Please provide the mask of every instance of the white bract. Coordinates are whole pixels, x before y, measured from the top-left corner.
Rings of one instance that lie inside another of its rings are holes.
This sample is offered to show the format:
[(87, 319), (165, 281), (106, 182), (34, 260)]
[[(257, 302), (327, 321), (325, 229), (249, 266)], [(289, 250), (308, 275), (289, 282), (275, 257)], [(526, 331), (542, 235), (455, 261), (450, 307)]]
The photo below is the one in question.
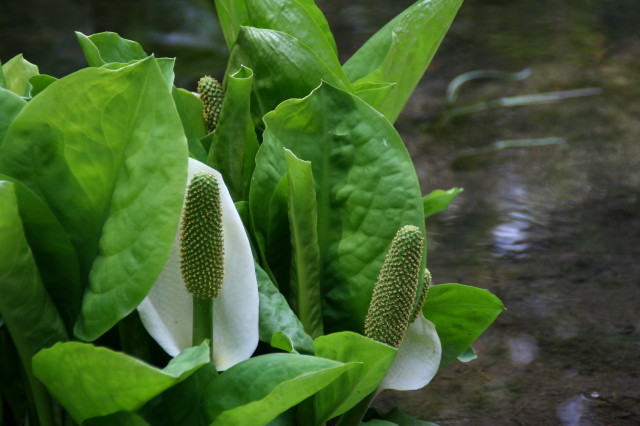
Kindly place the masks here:
[(421, 312), (409, 327), (399, 348), (395, 359), (378, 389), (379, 391), (387, 389), (402, 390), (417, 390), (427, 385), (437, 373), (442, 353), (441, 343), (433, 323), (428, 321)]
[[(220, 173), (204, 164), (190, 158), (188, 168), (188, 183), (198, 171), (211, 174), (218, 180), (221, 196), (225, 258), (224, 263), (224, 279), (220, 294), (213, 302), (213, 319), (214, 329), (213, 344), (214, 362), (217, 369), (222, 371), (250, 357), (258, 344), (258, 311), (259, 297), (254, 263), (249, 241), (242, 222)], [(180, 230), (174, 240), (173, 249), (163, 270), (147, 296), (137, 308), (142, 322), (149, 333), (169, 355), (176, 356), (185, 349), (192, 346), (193, 306), (193, 296), (186, 291), (180, 268)]]

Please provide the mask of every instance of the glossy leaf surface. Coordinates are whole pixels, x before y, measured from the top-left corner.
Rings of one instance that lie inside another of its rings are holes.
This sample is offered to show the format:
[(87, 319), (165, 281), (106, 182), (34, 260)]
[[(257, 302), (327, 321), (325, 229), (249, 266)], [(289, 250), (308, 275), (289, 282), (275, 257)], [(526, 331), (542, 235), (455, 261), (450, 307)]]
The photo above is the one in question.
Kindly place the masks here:
[(441, 341), (443, 352), (440, 367), (441, 368), (453, 361), (468, 349), (471, 344), (481, 335), (505, 308), (501, 300), (487, 290), (464, 285), (451, 283), (432, 286), (429, 290), (429, 294), (423, 308), (424, 316), (434, 323)]
[(273, 336), (280, 333), (287, 337), (291, 344), (293, 349), (299, 352), (304, 352), (309, 354), (313, 354), (313, 342), (311, 338), (305, 331), (300, 321), (293, 312), (284, 297), (273, 284), (265, 271), (257, 265), (256, 270), (259, 288), (260, 308), (260, 340), (267, 343), (272, 343)]
[(368, 395), (376, 390), (396, 357), (397, 350), (390, 346), (374, 341), (363, 336), (352, 332), (339, 332), (317, 338), (314, 342), (314, 346), (317, 356), (344, 362), (357, 362), (362, 363), (347, 372), (316, 395), (316, 423), (320, 424), (347, 411)]
[(0, 315), (9, 331), (21, 362), (28, 392), (32, 396), (30, 403), (36, 405), (38, 418), (47, 419), (52, 415), (49, 397), (41, 384), (36, 381), (32, 373), (31, 360), (32, 356), (41, 349), (58, 341), (67, 340), (67, 335), (64, 324), (43, 285), (34, 259), (25, 237), (18, 210), (18, 205), (13, 183), (0, 180), (0, 295)]
[(288, 210), (292, 250), (290, 284), (290, 300), (307, 333), (313, 337), (317, 337), (323, 334), (322, 306), (320, 286), (320, 256), (318, 242), (318, 222), (315, 186), (311, 163), (298, 159), (290, 150), (284, 150), (285, 160), (287, 165), (289, 189)]
[(213, 420), (213, 425), (245, 425), (249, 418), (254, 425), (266, 424), (283, 412), (312, 395), (355, 366), (357, 364), (346, 364), (322, 358), (292, 354), (271, 354), (249, 359), (231, 368), (215, 379), (207, 389), (206, 410)]
[(259, 118), (276, 107), (282, 101), (293, 98), (300, 98), (306, 96), (323, 81), (327, 82), (338, 87), (346, 88), (350, 85), (341, 67), (332, 66), (323, 62), (311, 48), (289, 34), (279, 31), (249, 27), (241, 27), (236, 43), (231, 52), (227, 72), (234, 72), (244, 65), (254, 71), (254, 90), (252, 98), (252, 110), (255, 117)]
[(89, 340), (95, 339), (134, 309), (144, 297), (162, 268), (171, 248), (183, 200), (187, 161), (186, 142), (180, 121), (164, 79), (153, 57), (114, 71), (97, 68), (85, 69), (58, 80), (27, 104), (13, 122), (0, 149), (0, 172), (19, 180), (41, 197), (58, 219), (69, 236), (78, 254), (83, 281), (90, 284), (83, 301), (82, 318), (76, 326), (76, 335)]
[(228, 77), (226, 83), (226, 89), (218, 124), (213, 133), (212, 141), (208, 153), (207, 163), (221, 173), (234, 201), (247, 200), (250, 181), (255, 165), (255, 157), (258, 147), (258, 142), (251, 116), (250, 107), (251, 92), (254, 76), (250, 69), (242, 66), (239, 70)]
[(7, 62), (2, 65), (2, 73), (4, 77), (4, 83), (6, 88), (19, 96), (25, 96), (27, 93), (27, 87), (29, 79), (33, 76), (39, 73), (37, 66), (24, 59), (23, 55), (19, 54)]
[(462, 0), (420, 0), (387, 24), (366, 43), (345, 63), (344, 68), (351, 81), (358, 83), (396, 83), (397, 85), (381, 105), (376, 106), (391, 122), (395, 121), (429, 64), (462, 3)]
[(13, 182), (19, 210), (26, 238), (31, 250), (45, 288), (55, 305), (69, 332), (71, 332), (80, 309), (82, 295), (83, 291), (78, 260), (76, 253), (67, 235), (57, 219), (43, 201), (32, 191), (26, 186), (10, 177), (0, 174), (0, 178)]
[(9, 126), (21, 110), (26, 105), (26, 101), (11, 91), (0, 87), (0, 146)]
[(359, 98), (327, 84), (323, 85), (303, 100), (291, 100), (279, 106), (277, 110), (265, 117), (266, 127), (263, 143), (258, 153), (250, 200), (251, 213), (256, 230), (266, 235), (275, 219), (265, 209), (287, 169), (282, 149), (290, 149), (297, 157), (311, 162), (316, 192), (318, 216), (318, 231), (325, 326), (326, 331), (346, 330), (361, 331), (375, 281), (391, 240), (399, 228), (410, 223), (424, 230), (422, 198), (414, 167), (401, 139), (388, 121)]
[(33, 359), (34, 373), (79, 424), (90, 418), (109, 415), (121, 411), (136, 411), (145, 403), (165, 390), (187, 378), (196, 370), (209, 362), (209, 347), (205, 344), (188, 349), (175, 358), (163, 369), (156, 368), (128, 355), (105, 348), (77, 342), (68, 342), (57, 344), (36, 354)]

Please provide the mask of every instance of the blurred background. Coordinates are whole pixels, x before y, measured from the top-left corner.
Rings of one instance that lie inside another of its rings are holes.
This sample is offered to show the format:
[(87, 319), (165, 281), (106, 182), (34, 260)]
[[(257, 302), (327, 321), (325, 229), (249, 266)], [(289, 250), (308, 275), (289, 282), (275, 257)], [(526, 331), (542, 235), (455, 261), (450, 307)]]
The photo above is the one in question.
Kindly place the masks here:
[[(488, 289), (501, 297), (508, 309), (474, 346), (479, 358), (467, 364), (457, 363), (446, 368), (428, 387), (420, 391), (384, 393), (375, 403), (383, 409), (397, 405), (412, 415), (444, 425), (640, 425), (640, 63), (640, 2), (636, 0), (466, 0), (428, 71), (396, 125), (414, 159), (424, 194), (434, 189), (465, 188), (448, 211), (428, 219), (429, 264), (435, 283), (458, 282)], [(61, 77), (86, 65), (72, 31), (88, 34), (109, 30), (141, 43), (147, 52), (176, 58), (176, 85), (194, 90), (197, 79), (204, 73), (222, 77), (227, 53), (211, 0), (74, 1), (70, 0), (0, 0), (0, 59), (5, 62), (19, 52), (41, 68), (39, 72)], [(326, 14), (344, 61), (382, 25), (413, 2), (408, 0), (319, 0), (318, 5)], [(455, 102), (447, 99), (447, 87), (464, 79)]]

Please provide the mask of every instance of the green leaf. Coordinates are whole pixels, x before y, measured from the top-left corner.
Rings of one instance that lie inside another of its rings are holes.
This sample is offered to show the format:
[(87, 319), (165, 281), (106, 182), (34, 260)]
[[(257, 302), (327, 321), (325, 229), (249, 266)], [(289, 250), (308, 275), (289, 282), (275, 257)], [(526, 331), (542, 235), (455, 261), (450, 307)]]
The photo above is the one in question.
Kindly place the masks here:
[(29, 79), (28, 83), (30, 87), (29, 94), (30, 98), (35, 96), (47, 88), (49, 85), (57, 80), (56, 78), (49, 75), (43, 74), (35, 75)]
[[(267, 343), (272, 343), (274, 336), (280, 334), (275, 340), (282, 343), (283, 339), (282, 335), (286, 336), (291, 343), (294, 350), (311, 354), (313, 353), (313, 342), (310, 336), (307, 335), (300, 321), (295, 315), (289, 306), (286, 300), (273, 284), (264, 270), (256, 264), (256, 273), (258, 281), (260, 306), (259, 316), (260, 330), (260, 340)], [(278, 346), (281, 349), (287, 350), (285, 348)]]
[(105, 416), (97, 417), (87, 420), (81, 425), (85, 426), (143, 426), (150, 425), (143, 418), (134, 413), (125, 411), (121, 411), (116, 413)]
[(455, 187), (448, 190), (443, 190), (437, 189), (426, 195), (423, 199), (423, 205), (425, 217), (431, 216), (439, 212), (447, 209), (452, 201), (456, 198), (457, 195), (465, 190), (462, 188)]
[(237, 39), (241, 26), (247, 26), (249, 18), (245, 1), (229, 0), (214, 0), (216, 11), (225, 40), (229, 50), (231, 50)]
[(119, 63), (126, 63), (131, 61), (144, 59), (148, 56), (139, 43), (120, 37), (117, 33), (109, 32), (103, 32), (87, 36), (80, 32), (76, 32), (76, 36), (79, 43), (87, 60), (88, 65), (92, 67), (100, 67), (105, 64), (114, 62)]
[(359, 425), (370, 426), (398, 426), (397, 424), (389, 421), (378, 419), (373, 419), (366, 422), (359, 423), (361, 424)]
[(207, 395), (205, 404), (206, 410), (213, 420), (212, 425), (245, 425), (249, 418), (254, 425), (265, 424), (274, 419), (281, 413), (309, 397), (335, 380), (341, 375), (357, 365), (353, 363), (347, 364), (316, 357), (293, 354), (270, 354), (249, 359), (231, 368), (215, 379), (207, 389)]
[(216, 7), (219, 19), (227, 45), (231, 49), (235, 43), (241, 26), (247, 26), (284, 32), (298, 39), (317, 52), (326, 63), (332, 63), (337, 62), (337, 48), (328, 24), (324, 16), (312, 0), (249, 0), (245, 1), (225, 0), (215, 0)]
[(43, 285), (29, 246), (26, 240), (18, 211), (18, 204), (13, 183), (0, 180), (0, 295), (0, 315), (3, 319), (14, 343), (27, 379), (26, 384), (35, 400), (38, 419), (51, 419), (51, 404), (48, 396), (41, 384), (36, 381), (32, 373), (31, 360), (33, 355), (41, 349), (59, 341), (68, 339), (64, 324)]
[[(148, 56), (139, 43), (123, 38), (116, 33), (110, 32), (104, 32), (86, 36), (80, 32), (76, 32), (77, 39), (84, 53), (90, 67), (102, 67), (106, 65), (110, 69), (116, 69), (147, 58)], [(158, 58), (156, 60), (166, 81), (167, 86), (171, 87), (173, 83), (174, 77), (173, 67), (175, 63), (175, 58)]]
[(136, 411), (145, 403), (165, 390), (187, 378), (196, 370), (209, 362), (209, 348), (206, 343), (186, 350), (175, 358), (162, 370), (142, 362), (128, 355), (105, 348), (77, 342), (67, 342), (57, 344), (41, 351), (33, 357), (33, 371), (37, 378), (42, 382), (78, 423), (90, 418), (109, 415), (121, 411)]
[(265, 29), (277, 30), (288, 34), (294, 37), (311, 49), (325, 64), (336, 69), (341, 67), (337, 55), (337, 49), (336, 44), (325, 17), (312, 0), (245, 0), (248, 21), (242, 25)]
[(489, 326), (505, 308), (501, 300), (487, 290), (459, 284), (450, 283), (430, 287), (428, 296), (423, 308), (423, 312), (426, 318), (434, 323), (441, 341), (443, 351), (440, 365), (440, 369), (453, 361), (465, 351)]
[(154, 426), (195, 425), (208, 426), (211, 422), (204, 410), (202, 402), (206, 395), (205, 391), (208, 386), (218, 375), (213, 364), (209, 363), (200, 368), (187, 379), (173, 386), (149, 402), (140, 410), (140, 414)]
[(356, 52), (344, 65), (345, 72), (353, 83), (397, 83), (397, 87), (391, 92), (383, 104), (378, 108), (391, 122), (395, 121), (429, 64), (462, 3), (462, 0), (420, 0), (387, 24)]
[(2, 64), (1, 60), (0, 62), (0, 88), (6, 89), (7, 88), (7, 84), (5, 79)]
[(0, 87), (0, 147), (4, 137), (8, 128), (15, 118), (26, 104), (26, 101), (19, 96), (9, 90)]
[[(390, 422), (399, 426), (437, 426), (436, 424), (417, 419), (409, 415), (396, 407), (387, 413), (383, 414), (378, 414), (381, 420), (386, 422)], [(365, 423), (370, 424), (371, 422)]]
[(0, 174), (0, 178), (14, 183), (17, 201), (25, 235), (40, 273), (45, 288), (55, 305), (69, 332), (72, 330), (80, 309), (82, 295), (83, 291), (77, 255), (67, 235), (59, 222), (48, 207), (34, 192), (24, 185), (10, 177)]
[(172, 90), (172, 96), (181, 120), (184, 132), (187, 139), (190, 154), (199, 161), (206, 162), (207, 153), (201, 141), (205, 134), (205, 126), (203, 116), (203, 105), (201, 100), (191, 92), (174, 87)]
[(312, 337), (317, 337), (323, 335), (322, 303), (319, 278), (320, 274), (320, 256), (318, 244), (318, 224), (315, 186), (311, 163), (299, 159), (290, 151), (285, 148), (284, 152), (288, 173), (289, 190), (288, 209), (292, 251), (290, 285), (290, 300), (294, 311), (300, 319), (307, 333)]
[(311, 48), (292, 36), (283, 32), (272, 30), (247, 27), (241, 27), (236, 43), (231, 52), (227, 72), (238, 70), (242, 64), (254, 71), (254, 86), (251, 107), (254, 115), (259, 118), (276, 107), (282, 101), (293, 98), (300, 98), (306, 96), (323, 81), (347, 90), (350, 85), (341, 67), (336, 68), (323, 62)]
[(258, 147), (258, 142), (250, 112), (250, 98), (254, 72), (242, 65), (239, 70), (227, 77), (226, 90), (219, 119), (219, 123), (214, 132), (207, 163), (221, 173), (234, 201), (247, 200), (250, 182), (255, 165), (255, 157)]
[(274, 223), (273, 212), (265, 209), (287, 170), (282, 148), (288, 148), (299, 158), (311, 161), (316, 188), (323, 308), (325, 331), (353, 330), (362, 331), (374, 284), (391, 241), (398, 229), (409, 224), (424, 228), (422, 197), (414, 167), (402, 140), (389, 122), (361, 99), (324, 83), (309, 96), (301, 100), (289, 100), (265, 117), (266, 129), (256, 160), (256, 169), (250, 195), (250, 208), (255, 230), (265, 236)]
[(27, 93), (28, 81), (33, 76), (39, 74), (38, 67), (24, 59), (22, 54), (19, 54), (4, 64), (2, 66), (2, 73), (4, 77), (6, 88), (19, 96), (25, 96)]
[[(288, 218), (288, 193), (289, 189), (288, 174), (285, 173), (278, 182), (272, 194), (264, 194), (267, 208), (262, 210), (264, 221), (263, 226), (256, 228), (254, 223), (254, 235), (258, 243), (258, 247), (263, 261), (262, 265), (268, 273), (279, 290), (288, 300), (289, 296), (289, 281), (291, 265), (291, 247), (290, 228)], [(255, 204), (249, 202), (250, 210), (257, 208)], [(254, 219), (252, 215), (252, 224)]]
[(469, 362), (474, 360), (477, 359), (477, 355), (474, 350), (471, 346), (468, 348), (461, 354), (457, 357), (457, 360), (461, 362)]
[(187, 163), (186, 143), (180, 120), (157, 64), (152, 57), (131, 65), (114, 71), (98, 68), (87, 68), (59, 80), (27, 104), (11, 126), (0, 149), (0, 172), (19, 180), (35, 192), (54, 213), (67, 233), (78, 255), (83, 282), (90, 284), (83, 301), (82, 316), (76, 325), (75, 334), (83, 339), (94, 340), (133, 310), (145, 296), (163, 267), (172, 246), (183, 202)]
[(344, 413), (353, 407), (360, 401), (376, 390), (393, 362), (397, 353), (396, 349), (352, 332), (340, 332), (317, 338), (314, 342), (316, 355), (322, 357), (342, 362), (359, 362), (363, 364), (350, 370), (316, 395), (316, 424), (321, 424), (332, 418)]
[(0, 405), (4, 398), (4, 413), (0, 413), (0, 419), (11, 420), (8, 424), (20, 424), (25, 413), (27, 397), (22, 374), (20, 362), (16, 349), (10, 337), (6, 327), (0, 327)]
[(390, 83), (358, 83), (353, 86), (353, 93), (362, 99), (377, 110), (383, 105), (389, 94), (395, 87), (397, 85)]

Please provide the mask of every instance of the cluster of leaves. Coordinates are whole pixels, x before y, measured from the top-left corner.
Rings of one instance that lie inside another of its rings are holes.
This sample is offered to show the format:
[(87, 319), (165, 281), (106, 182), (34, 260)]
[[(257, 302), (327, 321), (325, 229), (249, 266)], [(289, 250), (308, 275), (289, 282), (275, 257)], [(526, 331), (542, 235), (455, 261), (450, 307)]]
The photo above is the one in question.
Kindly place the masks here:
[[(381, 29), (344, 65), (339, 64), (335, 43), (323, 15), (311, 0), (215, 0), (230, 56), (224, 81), (225, 95), (216, 129), (206, 134), (201, 100), (191, 92), (173, 86), (173, 59), (150, 57), (140, 45), (111, 33), (77, 36), (90, 66), (58, 80), (43, 74), (19, 55), (3, 65), (0, 74), (0, 410), (0, 418), (46, 425), (69, 421), (90, 425), (191, 424), (310, 424), (357, 424), (399, 351), (361, 335), (374, 284), (394, 233), (404, 225), (415, 225), (424, 233), (425, 217), (444, 209), (460, 190), (436, 191), (423, 198), (410, 157), (392, 124), (423, 74), (462, 0), (420, 0)], [(135, 310), (147, 296), (170, 257), (183, 203), (190, 157), (219, 171), (242, 219), (253, 249), (259, 296), (259, 346), (254, 356), (217, 375), (207, 343), (186, 349), (171, 360), (147, 334)], [(442, 349), (440, 368), (460, 357), (472, 358), (470, 346), (503, 309), (501, 302), (487, 291), (457, 284), (432, 286), (422, 312), (435, 327)], [(404, 424), (407, 418), (393, 412), (377, 424)]]

